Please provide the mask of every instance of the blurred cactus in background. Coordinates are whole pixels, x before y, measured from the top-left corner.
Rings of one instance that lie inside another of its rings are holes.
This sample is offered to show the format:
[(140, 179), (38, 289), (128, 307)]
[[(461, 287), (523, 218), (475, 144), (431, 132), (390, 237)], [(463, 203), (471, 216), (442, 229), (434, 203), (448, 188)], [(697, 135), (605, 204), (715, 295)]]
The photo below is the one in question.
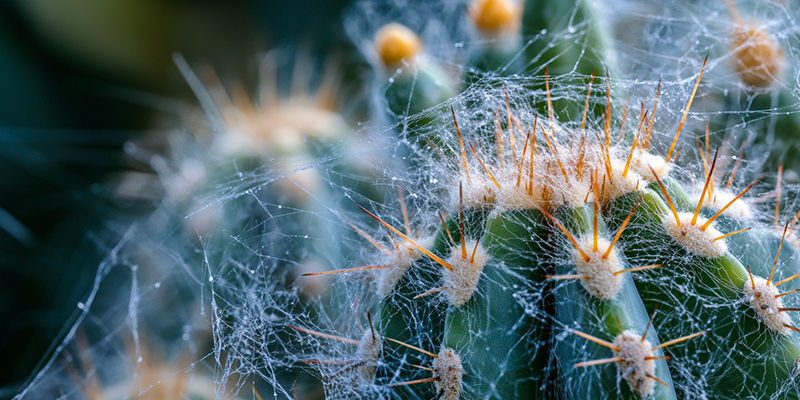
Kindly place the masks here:
[[(223, 398), (228, 399), (516, 399), (800, 399), (800, 255), (797, 152), (799, 15), (793, 5), (777, 1), (655, 2), (573, 0), (357, 1), (339, 15), (293, 15), (293, 6), (240, 1), (226, 8), (203, 3), (74, 0), (55, 6), (36, 0), (3, 7), (9, 19), (28, 31), (39, 55), (0, 34), (6, 67), (15, 79), (0, 79), (11, 90), (27, 89), (4, 118), (9, 172), (0, 208), (9, 328), (0, 344), (7, 358), (21, 361), (9, 371), (3, 396), (19, 399)], [(58, 74), (84, 85), (80, 92), (69, 84), (48, 85), (44, 57), (59, 58)], [(87, 104), (58, 107), (90, 92)], [(273, 47), (291, 36), (293, 45)]]

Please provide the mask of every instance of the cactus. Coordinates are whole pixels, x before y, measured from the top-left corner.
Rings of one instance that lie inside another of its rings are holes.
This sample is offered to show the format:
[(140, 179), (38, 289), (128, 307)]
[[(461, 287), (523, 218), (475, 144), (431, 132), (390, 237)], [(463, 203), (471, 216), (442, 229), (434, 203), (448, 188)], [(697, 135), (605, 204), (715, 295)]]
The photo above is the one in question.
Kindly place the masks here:
[[(688, 394), (676, 395), (664, 348), (684, 342), (695, 360), (681, 365), (681, 375), (675, 378), (684, 391), (695, 381), (709, 382), (708, 393), (731, 396), (757, 384), (750, 374), (775, 377), (765, 385), (770, 393), (782, 393), (791, 382), (799, 347), (791, 332), (796, 330), (772, 279), (783, 239), (768, 279), (757, 277), (730, 252), (725, 241), (744, 230), (721, 233), (713, 222), (754, 185), (750, 185), (709, 218), (701, 214), (718, 158), (715, 154), (696, 207), (677, 180), (668, 177), (673, 152), (683, 126), (682, 120), (664, 160), (649, 150), (650, 132), (644, 114), (629, 146), (624, 139), (598, 139), (597, 144), (576, 140), (575, 124), (566, 127), (553, 118), (534, 113), (532, 122), (516, 116), (509, 110), (509, 120), (534, 126), (522, 144), (513, 145), (516, 124), (508, 124), (496, 142), (511, 144), (504, 150), (498, 145), (495, 155), (480, 156), (472, 142), (468, 143), (474, 157), (468, 159), (454, 109), (452, 114), (458, 139), (453, 151), (459, 184), (459, 198), (450, 225), (442, 219), (450, 250), (427, 248), (368, 211), (364, 211), (399, 237), (411, 250), (417, 250), (442, 267), (438, 287), (422, 292), (432, 279), (418, 277), (423, 265), (412, 263), (406, 273), (411, 279), (390, 290), (389, 298), (400, 296), (410, 303), (391, 312), (416, 342), (424, 335), (428, 350), (417, 349), (434, 358), (434, 351), (458, 354), (455, 368), (462, 372), (452, 376), (433, 367), (433, 376), (397, 382), (397, 375), (376, 377), (376, 384), (387, 378), (386, 387), (435, 383), (414, 393), (424, 397), (432, 392), (442, 398), (512, 398), (524, 393), (543, 399), (560, 389), (565, 396), (677, 398)], [(721, 361), (713, 353), (726, 345), (735, 368), (707, 370), (709, 363)], [(658, 330), (663, 320), (677, 337), (660, 344)], [(653, 311), (660, 304), (662, 318), (648, 317), (645, 304)], [(697, 329), (699, 321), (716, 321), (719, 325)], [(447, 306), (422, 314), (422, 308), (443, 303)], [(650, 268), (665, 271), (656, 278), (647, 278)], [(381, 327), (387, 338), (402, 332)], [(396, 361), (386, 362), (396, 372), (404, 369)], [(603, 353), (605, 346), (614, 356), (591, 360)], [(584, 373), (587, 368), (601, 368), (603, 373)], [(589, 351), (575, 336), (596, 347)], [(693, 96), (702, 77), (704, 63), (696, 81)], [(683, 114), (684, 120), (693, 101), (690, 97)], [(606, 223), (617, 233), (609, 237)], [(474, 216), (466, 225), (464, 214)], [(695, 310), (687, 322), (687, 310)]]
[[(167, 199), (161, 212), (174, 216), (192, 211), (192, 199), (205, 191), (204, 206), (222, 205), (213, 228), (200, 233), (199, 245), (182, 236), (175, 257), (186, 260), (208, 280), (214, 337), (214, 363), (225, 371), (216, 396), (242, 398), (244, 381), (251, 380), (255, 397), (297, 398), (303, 397), (437, 399), (658, 399), (709, 398), (799, 399), (800, 326), (793, 313), (800, 310), (800, 264), (795, 220), (781, 221), (783, 165), (777, 170), (775, 191), (759, 177), (745, 186), (734, 180), (741, 163), (728, 146), (742, 141), (733, 130), (724, 139), (696, 130), (693, 103), (715, 89), (702, 84), (714, 70), (714, 55), (692, 61), (694, 74), (669, 87), (692, 87), (689, 96), (661, 105), (662, 81), (632, 84), (619, 64), (607, 16), (590, 0), (558, 5), (538, 1), (478, 0), (456, 8), (476, 39), (454, 60), (430, 57), (424, 38), (396, 20), (375, 28), (367, 54), (373, 58), (380, 100), (371, 117), (388, 123), (359, 138), (333, 110), (323, 116), (302, 113), (291, 136), (279, 128), (293, 104), (264, 97), (254, 104), (242, 93), (227, 94), (213, 83), (207, 93), (185, 63), (178, 61), (214, 124), (214, 140), (195, 145), (213, 156), (199, 162), (205, 167), (214, 162), (234, 170), (208, 168), (210, 177), (179, 201)], [(766, 87), (780, 69), (766, 32), (746, 30), (732, 3), (735, 70), (746, 85)], [(397, 158), (370, 170), (357, 157), (372, 152), (383, 155), (381, 133), (390, 137)], [(757, 193), (776, 196), (775, 223), (762, 224)], [(627, 89), (648, 93), (631, 112), (620, 96)], [(213, 183), (223, 181), (235, 189), (220, 196)], [(310, 169), (286, 167), (291, 156)], [(347, 151), (363, 140), (367, 152)], [(224, 180), (249, 173), (236, 184)], [(756, 36), (756, 49), (742, 36)]]
[[(554, 118), (549, 85), (545, 76), (546, 111), (520, 116), (507, 105), (508, 123), (495, 116), (497, 131), (494, 151), (481, 156), (472, 142), (463, 138), (455, 110), (451, 111), (458, 139), (449, 145), (438, 136), (457, 178), (459, 198), (449, 225), (443, 218), (438, 249), (419, 244), (368, 211), (409, 246), (441, 266), (438, 287), (423, 291), (432, 279), (411, 278), (388, 295), (412, 298), (405, 310), (394, 308), (392, 318), (402, 320), (406, 333), (425, 332), (428, 349), (415, 349), (438, 360), (435, 351), (458, 354), (455, 375), (437, 368), (425, 368), (433, 375), (425, 380), (420, 374), (376, 376), (374, 384), (392, 388), (410, 385), (429, 385), (412, 393), (426, 398), (433, 392), (438, 398), (497, 398), (565, 396), (569, 398), (650, 397), (667, 399), (698, 395), (691, 386), (702, 382), (701, 392), (729, 397), (759, 385), (771, 395), (790, 396), (798, 349), (789, 307), (784, 307), (779, 291), (773, 278), (784, 240), (779, 242), (772, 270), (759, 265), (755, 274), (738, 259), (748, 255), (729, 251), (727, 242), (748, 229), (720, 232), (715, 221), (752, 188), (752, 184), (721, 207), (718, 200), (725, 192), (711, 184), (718, 155), (704, 169), (706, 178), (698, 201), (692, 202), (680, 181), (670, 176), (677, 143), (706, 66), (704, 62), (665, 157), (651, 152), (654, 116), (643, 113), (637, 130), (612, 137), (606, 108), (597, 142), (580, 138), (586, 122), (566, 124)], [(692, 361), (672, 360), (668, 348), (681, 343)], [(721, 361), (719, 349), (726, 347), (731, 368), (709, 369), (710, 364)], [(446, 310), (419, 313), (424, 304), (446, 304)], [(407, 276), (436, 264), (410, 264)], [(464, 214), (484, 216), (465, 226)], [(662, 329), (673, 337), (662, 343), (658, 331)], [(392, 356), (391, 370), (405, 370)], [(416, 294), (407, 290), (420, 282), (425, 282)], [(716, 321), (701, 328), (699, 321)], [(381, 334), (399, 334), (395, 328)], [(442, 242), (451, 250), (441, 251)], [(441, 316), (446, 315), (442, 331)]]

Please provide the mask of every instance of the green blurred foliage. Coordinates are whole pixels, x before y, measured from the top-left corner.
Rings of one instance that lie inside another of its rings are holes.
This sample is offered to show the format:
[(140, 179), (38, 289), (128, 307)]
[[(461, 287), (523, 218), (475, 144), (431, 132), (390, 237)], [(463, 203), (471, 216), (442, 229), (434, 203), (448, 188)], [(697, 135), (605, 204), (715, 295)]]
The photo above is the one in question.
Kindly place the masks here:
[(181, 53), (193, 66), (210, 66), (224, 79), (254, 76), (259, 53), (281, 46), (308, 48), (314, 56), (352, 52), (341, 26), (341, 14), (350, 1), (279, 2), (250, 0), (212, 1), (168, 0), (16, 0), (0, 3), (0, 178), (0, 337), (0, 358), (14, 361), (0, 364), (0, 399), (14, 394), (61, 338), (77, 310), (77, 303), (85, 297), (98, 265), (116, 239), (120, 228), (143, 208), (114, 201), (107, 178), (118, 172), (149, 169), (124, 157), (123, 144), (156, 128), (164, 129), (180, 126), (180, 107), (197, 105), (194, 97), (172, 61), (172, 54)]

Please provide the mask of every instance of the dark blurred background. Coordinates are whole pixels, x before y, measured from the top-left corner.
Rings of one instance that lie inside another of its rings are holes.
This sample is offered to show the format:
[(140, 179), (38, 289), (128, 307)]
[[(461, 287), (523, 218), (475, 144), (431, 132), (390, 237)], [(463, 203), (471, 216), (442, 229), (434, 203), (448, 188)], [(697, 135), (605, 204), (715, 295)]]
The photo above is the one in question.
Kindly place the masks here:
[(350, 0), (293, 1), (212, 0), (12, 0), (0, 2), (0, 360), (0, 398), (12, 397), (62, 338), (77, 313), (77, 303), (87, 295), (98, 264), (109, 251), (103, 244), (113, 240), (114, 225), (120, 226), (142, 214), (141, 206), (122, 203), (113, 199), (111, 178), (122, 172), (147, 168), (124, 156), (122, 147), (127, 140), (180, 126), (180, 108), (197, 104), (172, 58), (178, 52), (193, 66), (209, 66), (221, 77), (254, 77), (259, 54), (273, 48), (301, 48), (317, 58), (336, 53), (341, 58), (358, 59), (343, 31), (342, 17)]

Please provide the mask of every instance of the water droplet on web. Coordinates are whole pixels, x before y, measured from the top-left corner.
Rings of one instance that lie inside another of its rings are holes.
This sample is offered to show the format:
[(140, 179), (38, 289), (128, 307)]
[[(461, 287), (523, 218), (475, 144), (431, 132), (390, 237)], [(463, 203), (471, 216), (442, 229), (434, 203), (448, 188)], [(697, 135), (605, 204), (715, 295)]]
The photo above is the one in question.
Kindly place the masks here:
[(308, 237), (308, 234), (307, 234), (303, 236), (304, 239), (308, 239), (309, 235)]
[(154, 286), (156, 289), (160, 288), (161, 284), (160, 282), (156, 282), (155, 284), (154, 282)]
[(82, 310), (86, 309), (85, 308), (85, 304), (82, 302), (78, 302), (77, 305), (78, 308)]
[(277, 207), (279, 209), (283, 208), (281, 207), (283, 206), (279, 204)]
[(574, 26), (570, 25), (567, 30), (568, 30), (569, 33), (574, 33), (576, 32), (576, 28)]
[(464, 42), (456, 42), (454, 45), (455, 48), (463, 48), (464, 46)]
[(139, 356), (137, 359), (137, 363), (141, 364), (143, 361), (143, 357)]
[(214, 279), (213, 276), (209, 276), (208, 281), (209, 282), (213, 282)]
[(389, 83), (394, 83), (394, 78), (390, 77), (388, 80)]

